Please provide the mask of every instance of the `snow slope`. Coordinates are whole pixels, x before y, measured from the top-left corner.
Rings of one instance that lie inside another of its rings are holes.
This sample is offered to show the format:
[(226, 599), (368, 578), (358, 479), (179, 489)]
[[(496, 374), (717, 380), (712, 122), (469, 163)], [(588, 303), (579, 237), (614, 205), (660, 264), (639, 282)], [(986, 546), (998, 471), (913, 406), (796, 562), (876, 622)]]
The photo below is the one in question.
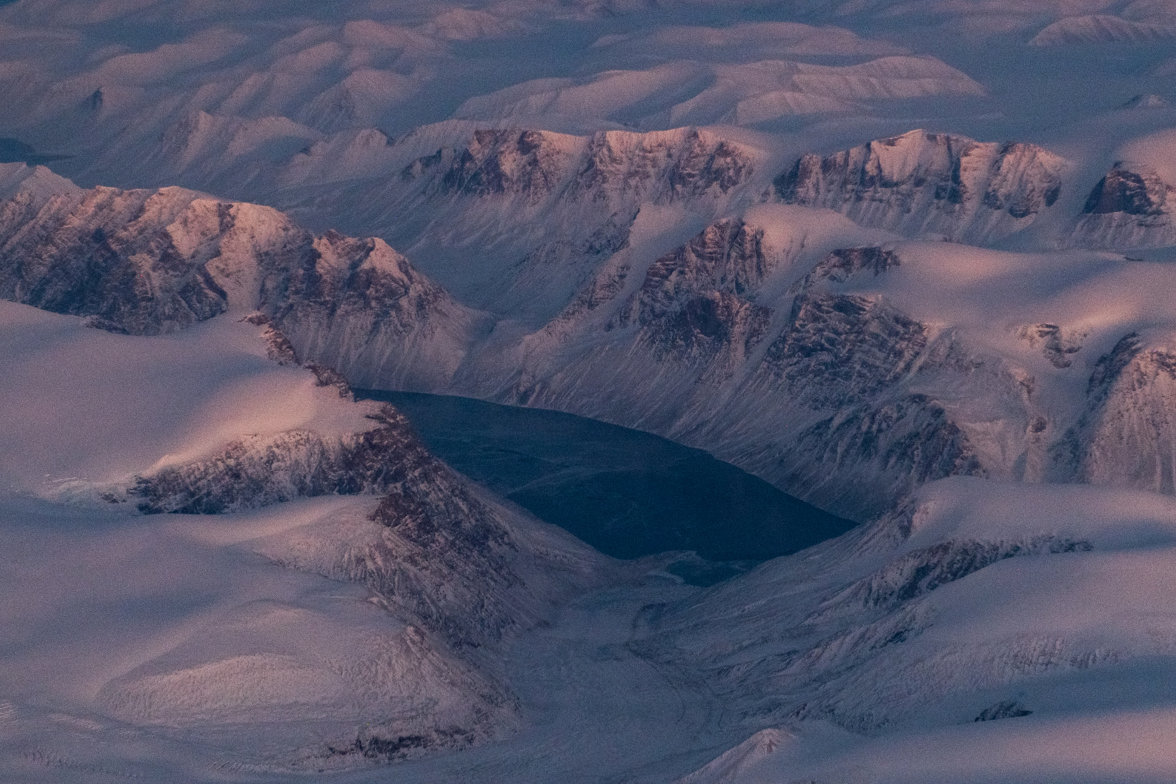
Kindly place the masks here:
[[(743, 698), (743, 722), (780, 727), (759, 732), (681, 781), (698, 782), (825, 781), (857, 776), (873, 781), (1161, 781), (1173, 775), (1173, 759), (1162, 737), (1173, 720), (1167, 683), (1172, 640), (1167, 602), (1174, 516), (1171, 499), (1140, 493), (1073, 487), (1027, 487), (957, 479), (925, 486), (899, 511), (837, 543), (791, 559), (773, 562), (664, 618), (666, 639), (710, 665), (734, 704)], [(786, 608), (775, 599), (787, 594)]]
[(984, 88), (966, 75), (933, 58), (893, 55), (850, 65), (824, 65), (782, 60), (773, 60), (706, 67), (690, 61), (672, 61), (641, 71), (611, 70), (578, 79), (543, 79), (521, 83), (497, 92), (469, 99), (456, 109), (455, 117), (495, 123), (562, 129), (581, 129), (599, 124), (602, 119), (640, 128), (653, 128), (695, 123), (749, 125), (791, 115), (850, 111), (869, 102), (937, 96), (984, 95)]
[[(0, 468), (7, 492), (56, 498), (126, 482), (136, 473), (205, 457), (244, 432), (264, 436), (311, 427), (327, 437), (370, 428), (365, 409), (342, 400), (334, 388), (319, 386), (315, 376), (298, 367), (281, 366), (269, 359), (257, 327), (229, 316), (174, 335), (134, 340), (85, 326), (83, 319), (63, 317), (7, 302), (1, 304), (6, 372), (2, 381), (6, 412)], [(170, 368), (166, 376), (152, 370), (157, 367)]]
[[(99, 736), (117, 726), (129, 743), (145, 745), (156, 765), (167, 761), (166, 746), (182, 736), (200, 748), (198, 778), (214, 771), (343, 768), (481, 742), (513, 728), (517, 705), (493, 650), (551, 615), (560, 601), (611, 572), (604, 558), (465, 481), (426, 452), (396, 411), (353, 401), (334, 375), (296, 366), (282, 337), (263, 321), (226, 315), (166, 336), (119, 336), (87, 326), (82, 319), (0, 302), (0, 345), (6, 369), (0, 531), (4, 546), (6, 652), (0, 676), (4, 704), (21, 706), (4, 730), (9, 772), (54, 769), (62, 745), (28, 740), (33, 727), (71, 721)], [(234, 517), (142, 515), (137, 512), (257, 509)], [(300, 452), (305, 443), (317, 444), (323, 455)], [(114, 769), (133, 770), (129, 757)]]
[(717, 222), (677, 249), (649, 262), (628, 252), (618, 253), (560, 316), (512, 344), (488, 344), (455, 376), (454, 391), (569, 411), (649, 430), (707, 449), (810, 501), (860, 519), (879, 512), (922, 481), (960, 472), (1030, 481), (1094, 481), (1166, 491), (1170, 484), (1167, 463), (1170, 337), (1175, 314), (1165, 293), (1173, 285), (1171, 265), (1094, 252), (1039, 254), (996, 252), (947, 243), (895, 242), (892, 236), (865, 230), (826, 211), (764, 204), (737, 219)]
[(1176, 38), (1176, 26), (1127, 20), (1112, 15), (1093, 14), (1084, 16), (1066, 17), (1047, 26), (1030, 40), (1030, 45), (1041, 46), (1051, 46), (1081, 43), (1105, 43), (1150, 41)]

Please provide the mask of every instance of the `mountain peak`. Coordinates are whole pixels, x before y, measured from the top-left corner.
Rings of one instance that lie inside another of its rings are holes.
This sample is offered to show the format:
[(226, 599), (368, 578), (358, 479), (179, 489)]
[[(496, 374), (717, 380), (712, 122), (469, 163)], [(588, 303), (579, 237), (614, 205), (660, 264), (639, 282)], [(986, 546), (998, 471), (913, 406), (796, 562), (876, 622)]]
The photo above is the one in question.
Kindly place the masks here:
[(965, 136), (915, 130), (828, 155), (805, 154), (774, 182), (777, 197), (788, 203), (835, 209), (864, 225), (890, 229), (914, 236), (942, 236), (952, 240), (992, 241), (1025, 228), (1057, 201), (1068, 166), (1063, 158), (1033, 144), (978, 142)]

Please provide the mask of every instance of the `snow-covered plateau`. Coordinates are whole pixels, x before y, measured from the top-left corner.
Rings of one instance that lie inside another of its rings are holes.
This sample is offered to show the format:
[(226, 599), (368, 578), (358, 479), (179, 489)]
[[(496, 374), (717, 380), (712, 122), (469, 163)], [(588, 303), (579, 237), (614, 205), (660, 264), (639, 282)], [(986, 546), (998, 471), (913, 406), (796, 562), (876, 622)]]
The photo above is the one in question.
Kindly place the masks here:
[[(0, 537), (0, 780), (16, 782), (520, 782), (1161, 784), (1176, 774), (1176, 89), (1176, 3), (1171, 0), (836, 0), (494, 0), (309, 3), (302, 0), (0, 0)], [(670, 547), (686, 534), (666, 513), (634, 527), (664, 551), (625, 560), (606, 556), (439, 460), (383, 391), (501, 403), (520, 414), (447, 431), (454, 462), (493, 467), (511, 493), (618, 487), (659, 476), (629, 439), (599, 442), (615, 465), (559, 459), (559, 435), (502, 438), (501, 427), (540, 428), (559, 412), (643, 431), (713, 455), (793, 496), (783, 508), (826, 510), (818, 529), (779, 519), (716, 523), (701, 539), (765, 540), (759, 559), (720, 565)]]

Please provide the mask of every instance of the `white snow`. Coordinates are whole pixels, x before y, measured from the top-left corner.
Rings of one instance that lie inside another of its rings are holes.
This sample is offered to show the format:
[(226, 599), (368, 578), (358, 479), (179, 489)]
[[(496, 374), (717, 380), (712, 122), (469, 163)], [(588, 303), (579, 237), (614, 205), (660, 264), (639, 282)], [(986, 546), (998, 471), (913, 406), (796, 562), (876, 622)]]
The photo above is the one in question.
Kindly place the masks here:
[(363, 408), (341, 400), (333, 387), (316, 387), (313, 375), (298, 367), (280, 367), (268, 359), (257, 327), (237, 321), (238, 316), (224, 316), (173, 335), (152, 338), (119, 336), (85, 326), (83, 319), (48, 314), (22, 305), (0, 302), (0, 351), (6, 371), (0, 379), (0, 394), (6, 402), (0, 434), (0, 470), (4, 492), (64, 498), (128, 480), (131, 475), (208, 455), (242, 434), (269, 434), (310, 427), (330, 436), (371, 429)]
[[(1094, 550), (1007, 558), (931, 590), (916, 604), (915, 625), (901, 641), (858, 653), (865, 663), (822, 676), (780, 664), (773, 683), (785, 699), (831, 705), (844, 720), (859, 713), (877, 724), (864, 735), (845, 732), (819, 720), (792, 720), (780, 732), (787, 740), (765, 749), (761, 733), (681, 781), (718, 783), (840, 778), (855, 770), (875, 781), (1163, 781), (1173, 773), (1170, 751), (1159, 739), (1172, 722), (1165, 671), (1175, 639), (1167, 599), (1174, 587), (1168, 567), (1176, 531), (1176, 508), (1171, 499), (1133, 492), (1071, 487), (1032, 487), (956, 479), (924, 487), (912, 500), (913, 534), (893, 551), (881, 540), (851, 557), (853, 538), (870, 541), (870, 531), (848, 535), (841, 547), (826, 545), (810, 556), (771, 563), (698, 606), (706, 611), (692, 622), (717, 625), (713, 632), (689, 625), (690, 633), (714, 642), (692, 642), (702, 655), (716, 655), (715, 665), (747, 656), (721, 654), (724, 618), (744, 629), (762, 621), (773, 595), (799, 593), (783, 614), (802, 613), (824, 594), (826, 609), (838, 601), (836, 588), (819, 588), (905, 554), (917, 554), (939, 543), (1027, 541), (1034, 536), (1085, 542)], [(1031, 714), (993, 722), (973, 723), (983, 708), (1011, 699)], [(769, 663), (772, 647), (796, 645), (785, 630), (766, 633), (755, 654)], [(853, 656), (829, 651), (822, 640), (816, 649), (826, 656)], [(819, 573), (810, 573), (819, 558), (825, 563)]]
[(1030, 45), (1047, 46), (1081, 43), (1113, 43), (1164, 40), (1176, 38), (1176, 25), (1129, 21), (1114, 16), (1097, 14), (1064, 18), (1049, 25), (1030, 40)]
[[(727, 123), (749, 124), (791, 114), (846, 110), (854, 105), (848, 102), (905, 99), (942, 95), (984, 95), (984, 88), (966, 75), (933, 58), (895, 55), (852, 65), (830, 66), (783, 60), (705, 66), (693, 60), (672, 61), (646, 70), (605, 71), (584, 79), (544, 79), (518, 84), (492, 94), (469, 99), (457, 109), (458, 118), (560, 129), (562, 123), (573, 130), (590, 126), (587, 121), (599, 118), (650, 127), (670, 125)], [(798, 96), (790, 101), (778, 100), (784, 92)], [(766, 112), (767, 106), (774, 103), (776, 112)]]
[[(258, 556), (250, 538), (312, 528), (376, 527), (365, 518), (374, 501), (336, 498), (284, 506), (280, 511), (233, 519), (136, 517), (113, 511), (71, 509), (38, 501), (0, 501), (0, 539), (8, 556), (0, 570), (9, 597), (1, 609), (6, 635), (0, 689), (18, 716), (0, 730), (6, 779), (60, 768), (44, 757), (84, 760), (94, 752), (43, 726), (68, 719), (82, 725), (71, 733), (107, 741), (124, 754), (129, 742), (141, 750), (111, 763), (114, 770), (130, 773), (146, 764), (174, 768), (196, 758), (201, 766), (187, 775), (220, 778), (216, 770), (240, 760), (260, 770), (331, 766), (325, 746), (347, 747), (362, 729), (383, 726), (409, 728), (437, 722), (468, 723), (472, 696), (494, 690), (470, 665), (433, 646), (419, 630), (400, 622), (370, 600), (367, 590), (288, 569)], [(168, 745), (182, 739), (185, 749), (179, 756), (169, 756)]]
[[(509, 732), (516, 724), (514, 698), (499, 679), (501, 667), (493, 653), (468, 654), (425, 628), (416, 611), (427, 599), (390, 593), (384, 598), (358, 585), (357, 562), (380, 571), (383, 557), (422, 548), (418, 541), (394, 537), (370, 516), (379, 501), (369, 496), (307, 500), (231, 516), (138, 516), (121, 492), (133, 476), (219, 452), (232, 440), (299, 429), (330, 437), (369, 430), (375, 405), (344, 400), (333, 386), (317, 387), (312, 372), (268, 360), (260, 329), (229, 314), (166, 337), (121, 336), (90, 328), (80, 319), (0, 302), (0, 354), (3, 358), (0, 486), (0, 583), (6, 587), (0, 622), (6, 631), (0, 674), (0, 778), (35, 780), (56, 770), (104, 768), (126, 775), (219, 779), (235, 770), (281, 771), (363, 767), (368, 761), (354, 746), (357, 738), (422, 738), (408, 746), (459, 747)], [(607, 562), (567, 536), (485, 498), (486, 510), (508, 526), (516, 574), (500, 576), (502, 596), (483, 596), (529, 624), (572, 584), (590, 584)], [(437, 579), (432, 601), (472, 579), (418, 553), (401, 566), (416, 587)], [(434, 470), (456, 490), (463, 480), (426, 465), (412, 468), (421, 492), (436, 492)], [(64, 722), (72, 728), (66, 736), (44, 728)]]

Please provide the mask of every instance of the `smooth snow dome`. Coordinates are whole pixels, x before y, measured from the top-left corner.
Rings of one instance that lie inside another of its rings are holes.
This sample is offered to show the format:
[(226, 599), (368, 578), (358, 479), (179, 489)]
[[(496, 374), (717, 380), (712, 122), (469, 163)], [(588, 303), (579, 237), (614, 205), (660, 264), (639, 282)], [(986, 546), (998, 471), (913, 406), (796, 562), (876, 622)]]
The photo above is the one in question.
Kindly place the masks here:
[(689, 61), (673, 62), (643, 71), (607, 71), (585, 79), (543, 79), (516, 85), (493, 94), (470, 99), (457, 108), (455, 117), (527, 125), (568, 123), (570, 128), (584, 127), (587, 120), (602, 118), (640, 127), (677, 126), (688, 124), (753, 124), (788, 115), (846, 111), (863, 101), (921, 98), (937, 95), (984, 95), (984, 88), (966, 75), (932, 58), (894, 56), (849, 66), (832, 66), (772, 60), (706, 68)]

